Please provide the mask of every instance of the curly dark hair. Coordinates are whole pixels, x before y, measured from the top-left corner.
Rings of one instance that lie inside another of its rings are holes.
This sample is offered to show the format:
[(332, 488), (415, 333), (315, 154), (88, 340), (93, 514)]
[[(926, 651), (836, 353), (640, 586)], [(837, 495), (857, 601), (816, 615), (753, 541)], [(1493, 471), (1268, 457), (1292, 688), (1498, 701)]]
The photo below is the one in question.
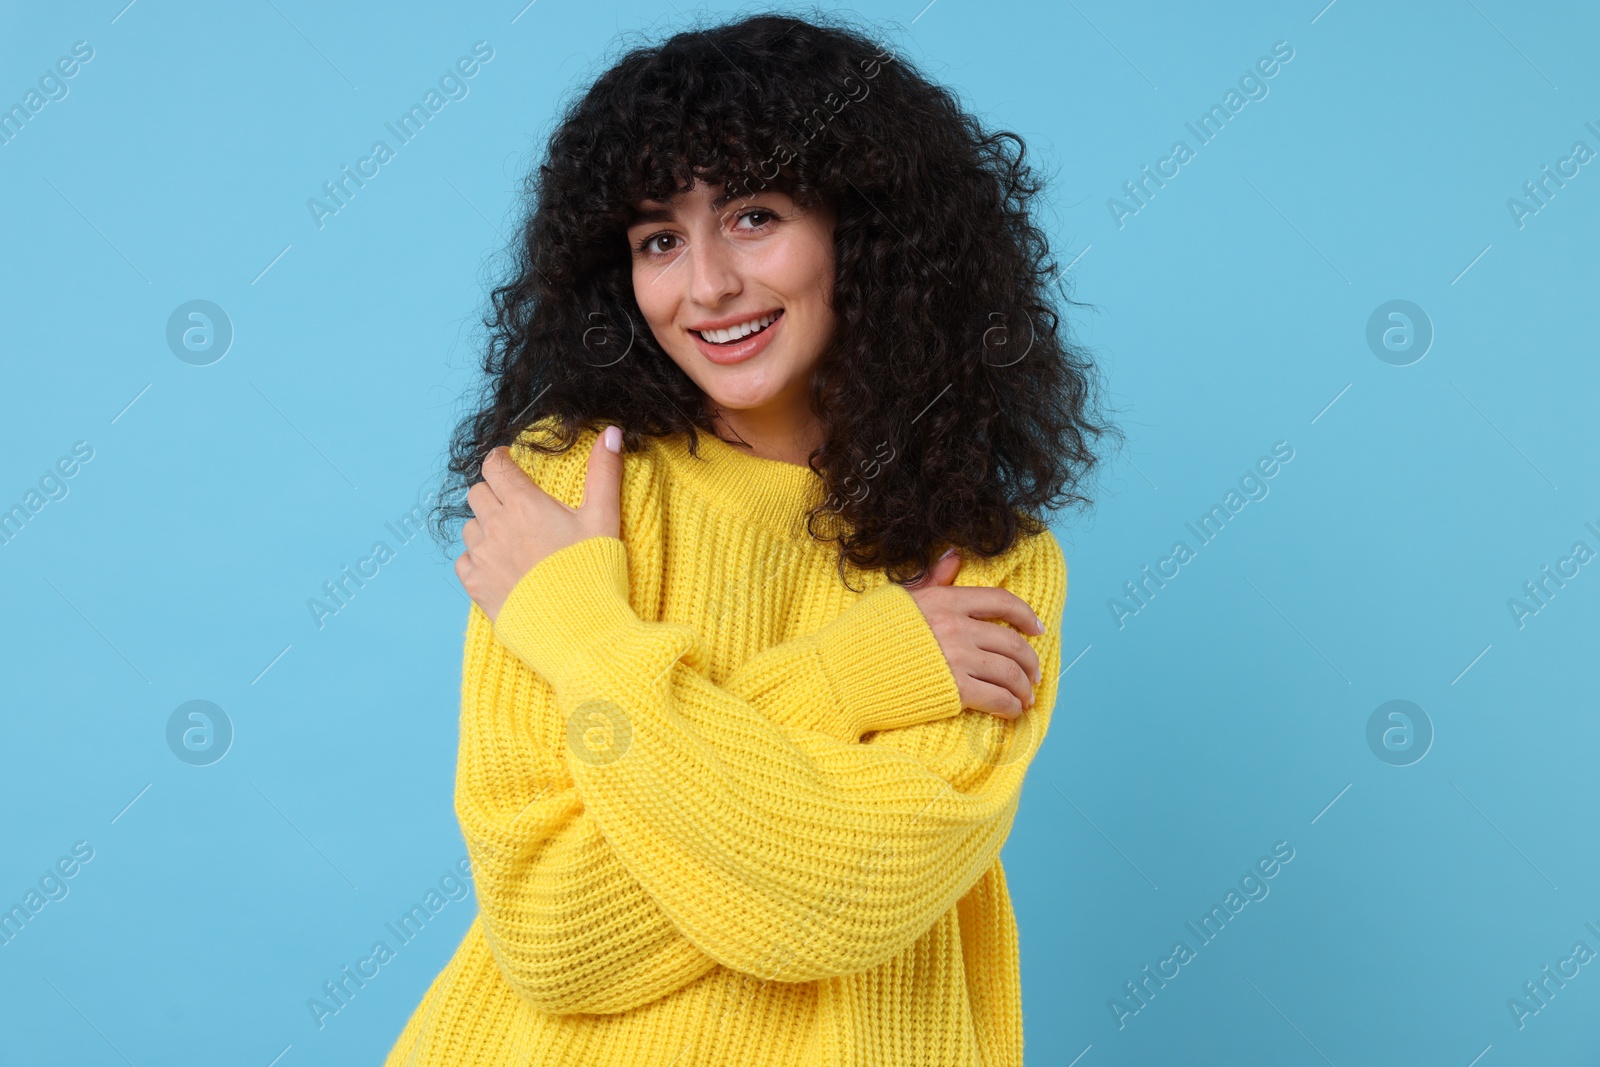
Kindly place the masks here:
[[(566, 107), (526, 188), (527, 208), (509, 282), (494, 289), (482, 401), (454, 431), (444, 500), (461, 495), (489, 451), (551, 416), (559, 441), (544, 452), (570, 449), (583, 429), (619, 424), (627, 451), (642, 447), (642, 437), (686, 433), (693, 452), (699, 431), (715, 432), (704, 394), (656, 343), (635, 301), (627, 229), (633, 204), (691, 190), (697, 179), (744, 196), (776, 188), (805, 206), (825, 203), (836, 212), (833, 300), (836, 328), (811, 377), (811, 403), (826, 432), (808, 463), (825, 480), (826, 498), (806, 516), (810, 536), (840, 543), (840, 559), (904, 583), (921, 577), (945, 546), (993, 558), (1045, 527), (1041, 510), (1093, 503), (1078, 490), (1097, 461), (1089, 440), (1121, 431), (1096, 419), (1094, 366), (1064, 335), (1053, 296), (1072, 306), (1042, 230), (1029, 211), (1041, 187), (1016, 133), (988, 131), (946, 90), (836, 16), (757, 14), (629, 50)], [(471, 512), (458, 502), (434, 509), (440, 532)]]

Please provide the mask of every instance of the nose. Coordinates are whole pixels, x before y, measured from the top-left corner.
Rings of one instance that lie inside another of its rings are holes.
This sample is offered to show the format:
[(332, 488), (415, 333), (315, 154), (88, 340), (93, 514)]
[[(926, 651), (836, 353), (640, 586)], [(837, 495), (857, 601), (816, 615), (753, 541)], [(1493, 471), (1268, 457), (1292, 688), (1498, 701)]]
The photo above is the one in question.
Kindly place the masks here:
[(702, 307), (714, 308), (743, 289), (735, 254), (726, 238), (716, 230), (699, 239), (692, 241), (688, 251), (689, 261), (687, 265), (691, 273), (689, 288), (691, 300)]

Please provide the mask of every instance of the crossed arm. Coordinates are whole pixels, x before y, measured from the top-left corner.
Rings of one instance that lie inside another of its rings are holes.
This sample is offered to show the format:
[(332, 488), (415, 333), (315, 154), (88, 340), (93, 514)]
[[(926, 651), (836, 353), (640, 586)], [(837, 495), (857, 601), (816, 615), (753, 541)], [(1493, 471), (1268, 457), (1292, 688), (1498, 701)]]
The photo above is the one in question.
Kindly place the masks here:
[[(1055, 627), (1031, 637), (1041, 676), (1033, 707), (1013, 722), (967, 713), (944, 652), (908, 591), (892, 584), (876, 588), (819, 630), (761, 652), (718, 686), (709, 680), (701, 637), (683, 624), (645, 622), (632, 610), (624, 542), (589, 530), (522, 573), (491, 620), (476, 602), (470, 611), (465, 646), (456, 809), (473, 861), (484, 932), (503, 974), (524, 999), (549, 1012), (616, 1012), (660, 998), (720, 964), (763, 978), (796, 981), (861, 971), (904, 950), (991, 866), (1009, 828), (1026, 765), (1048, 726), (1060, 656)], [(511, 458), (568, 509), (604, 504), (619, 488), (626, 530), (654, 510), (655, 479), (607, 475), (592, 444), (554, 455), (533, 450)], [(961, 582), (1005, 587), (1054, 624), (1066, 595), (1066, 567), (1054, 538), (1047, 533), (1021, 544), (1001, 564), (964, 571)]]
[[(472, 607), (464, 656), (462, 732), (455, 805), (472, 857), (485, 932), (502, 971), (524, 999), (549, 1012), (616, 1012), (660, 998), (720, 964), (766, 979), (802, 981), (866, 970), (908, 947), (994, 863), (1011, 824), (1028, 760), (1048, 727), (1059, 668), (1059, 629), (1033, 638), (1042, 676), (1035, 705), (1014, 722), (993, 720), (990, 740), (969, 746), (954, 679), (914, 600), (893, 583), (873, 590), (820, 630), (763, 651), (719, 686), (709, 681), (702, 638), (683, 624), (643, 621), (628, 603), (627, 550), (617, 537), (591, 537), (546, 557), (518, 583), (494, 622)], [(1053, 624), (1065, 603), (1066, 575), (1059, 547), (1048, 532), (1022, 545), (1003, 584)]]

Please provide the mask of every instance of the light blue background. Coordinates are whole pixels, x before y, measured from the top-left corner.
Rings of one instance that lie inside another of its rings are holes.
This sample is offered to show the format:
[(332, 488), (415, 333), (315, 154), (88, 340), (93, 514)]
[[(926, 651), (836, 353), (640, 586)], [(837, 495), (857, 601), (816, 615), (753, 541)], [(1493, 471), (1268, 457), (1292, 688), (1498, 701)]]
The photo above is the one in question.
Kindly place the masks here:
[[(1081, 301), (1074, 328), (1104, 366), (1128, 447), (1110, 462), (1096, 513), (1055, 524), (1071, 565), (1060, 704), (1004, 854), (1020, 925), (1029, 1064), (1568, 1065), (1600, 1056), (1600, 965), (1586, 966), (1520, 1030), (1506, 1003), (1600, 924), (1595, 707), (1600, 565), (1589, 564), (1520, 628), (1506, 603), (1580, 541), (1600, 550), (1595, 309), (1600, 164), (1590, 163), (1520, 228), (1506, 202), (1581, 139), (1600, 151), (1594, 7), (1490, 1), (1199, 4), (863, 3), (895, 50), (952, 86), (990, 123), (1019, 132), (1053, 179), (1048, 225)], [(95, 55), (0, 153), (3, 406), (0, 410), (0, 507), (10, 508), (79, 440), (95, 455), (0, 553), (5, 679), (0, 904), (10, 905), (80, 839), (95, 856), (0, 954), (0, 1056), (6, 1063), (325, 1065), (378, 1062), (473, 917), (472, 899), (451, 903), (321, 1030), (305, 1006), (466, 853), (451, 809), (465, 600), (443, 551), (415, 539), (320, 631), (305, 604), (438, 482), (446, 436), (474, 379), (479, 317), (525, 174), (564, 94), (601, 70), (618, 30), (671, 31), (697, 13), (674, 3), (319, 6), (299, 0), (221, 4), (10, 5), (0, 17), (0, 105), (10, 106), (80, 39)], [(319, 231), (305, 204), (480, 39), (495, 52), (470, 85)], [(1257, 900), (1120, 1029), (1107, 1002), (1158, 959), (1279, 840), (1296, 851)], [(1295, 458), (1121, 628), (1107, 604), (1158, 559), (1279, 440)], [(226, 758), (206, 768), (180, 763), (164, 740), (171, 711), (192, 698), (221, 704), (237, 732)], [(219, 303), (237, 332), (226, 358), (202, 368), (177, 360), (163, 338), (169, 314), (192, 298)], [(1421, 762), (1392, 767), (1367, 746), (1367, 718), (1391, 698), (1417, 702), (1437, 733)], [(1421, 361), (1394, 367), (1367, 347), (1367, 318), (1392, 298), (1420, 304), (1437, 334)], [(1184, 130), (1280, 40), (1295, 54), (1210, 145)], [(1106, 202), (1182, 137), (1196, 156), (1119, 229)]]

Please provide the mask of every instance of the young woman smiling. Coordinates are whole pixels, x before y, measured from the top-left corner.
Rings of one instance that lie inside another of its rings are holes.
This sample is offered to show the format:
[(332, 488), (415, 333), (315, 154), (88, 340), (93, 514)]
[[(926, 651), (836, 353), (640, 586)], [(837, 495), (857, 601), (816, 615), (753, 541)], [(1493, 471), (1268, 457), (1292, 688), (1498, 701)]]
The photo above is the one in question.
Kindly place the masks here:
[(1036, 190), (1014, 135), (986, 133), (946, 92), (850, 28), (761, 15), (628, 53), (568, 108), (533, 179), (513, 280), (495, 290), (484, 400), (452, 441), (452, 488), (470, 487), (440, 521), (466, 518), (456, 571), (471, 599), (464, 651), (456, 810), (471, 856), (480, 914), (392, 1047), (387, 1064), (1020, 1065), (1022, 1036), (1017, 932), (999, 856), (1056, 699), (1067, 567), (1041, 510), (1089, 501), (1074, 490), (1096, 461), (1086, 440), (1113, 430), (1091, 418), (1092, 367), (1057, 332), (1054, 265), (1029, 209)]

